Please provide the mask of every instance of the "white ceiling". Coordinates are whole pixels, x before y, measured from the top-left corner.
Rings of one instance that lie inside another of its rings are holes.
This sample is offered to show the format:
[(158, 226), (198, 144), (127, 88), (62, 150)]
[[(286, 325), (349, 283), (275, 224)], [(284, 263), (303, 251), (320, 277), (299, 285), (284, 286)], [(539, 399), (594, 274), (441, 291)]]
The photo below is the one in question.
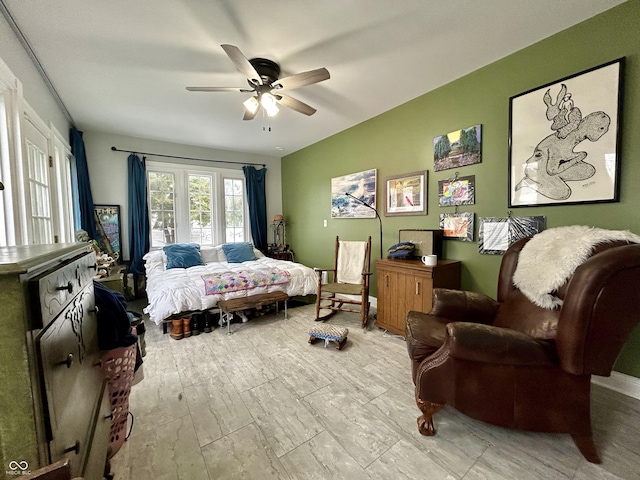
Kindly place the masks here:
[[(80, 130), (93, 130), (192, 145), (281, 157), (364, 121), (623, 2), (618, 0), (279, 0), (269, 2), (253, 0), (2, 0), (23, 32)], [(247, 58), (266, 57), (280, 64), (283, 76), (322, 67), (329, 69), (331, 79), (289, 93), (319, 110), (311, 118), (286, 108), (268, 122), (258, 115), (254, 121), (243, 121), (243, 102), (250, 94), (187, 92), (185, 86), (248, 86), (244, 76), (237, 70), (221, 48), (222, 43), (237, 45)]]

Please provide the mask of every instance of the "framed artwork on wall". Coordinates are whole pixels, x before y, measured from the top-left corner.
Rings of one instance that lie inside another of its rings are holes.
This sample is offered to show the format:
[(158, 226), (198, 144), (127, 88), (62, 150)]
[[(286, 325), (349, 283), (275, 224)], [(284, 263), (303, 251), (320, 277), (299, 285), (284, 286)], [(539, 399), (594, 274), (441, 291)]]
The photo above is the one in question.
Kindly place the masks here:
[(509, 206), (514, 207), (590, 203), (615, 202), (619, 200), (619, 165), (621, 93), (621, 84), (623, 76), (624, 57), (537, 88), (510, 98)]
[(116, 259), (121, 258), (121, 230), (120, 205), (94, 205), (95, 216), (99, 233), (103, 236), (103, 247), (105, 252), (111, 255), (117, 255)]
[(385, 196), (384, 215), (389, 216), (418, 215), (427, 215), (427, 189), (428, 171), (419, 171), (402, 175), (387, 177), (385, 180)]
[(333, 178), (331, 180), (331, 218), (376, 218), (376, 213), (374, 209), (376, 208), (376, 169), (373, 169)]
[(440, 229), (443, 230), (443, 235), (445, 239), (449, 239), (472, 242), (474, 238), (474, 214), (470, 212), (459, 212), (455, 213), (450, 213), (440, 214)]
[(438, 196), (439, 206), (454, 206), (475, 204), (475, 175), (466, 176), (460, 177), (456, 174), (455, 178), (442, 180), (438, 180)]
[(481, 125), (476, 125), (451, 132), (447, 134), (435, 137), (433, 141), (434, 153), (434, 170), (438, 171), (455, 168), (468, 165), (476, 164), (481, 162)]
[(546, 217), (542, 216), (530, 216), (526, 217), (480, 217), (478, 228), (479, 254), (501, 255), (506, 251), (509, 246), (521, 238), (530, 237), (542, 231), (546, 228)]

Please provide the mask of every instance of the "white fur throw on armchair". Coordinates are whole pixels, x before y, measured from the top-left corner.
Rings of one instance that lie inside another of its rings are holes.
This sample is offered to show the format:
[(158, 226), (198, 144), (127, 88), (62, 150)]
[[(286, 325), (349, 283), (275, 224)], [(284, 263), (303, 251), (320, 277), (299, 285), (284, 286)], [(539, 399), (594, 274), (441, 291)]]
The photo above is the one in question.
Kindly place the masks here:
[(553, 294), (574, 273), (575, 269), (589, 257), (595, 245), (601, 243), (621, 240), (640, 244), (640, 236), (627, 231), (617, 231), (585, 226), (566, 226), (546, 230), (533, 236), (531, 240), (525, 244), (519, 256), (518, 264), (514, 273), (513, 282), (530, 301), (543, 308), (552, 309), (561, 305), (562, 301)]

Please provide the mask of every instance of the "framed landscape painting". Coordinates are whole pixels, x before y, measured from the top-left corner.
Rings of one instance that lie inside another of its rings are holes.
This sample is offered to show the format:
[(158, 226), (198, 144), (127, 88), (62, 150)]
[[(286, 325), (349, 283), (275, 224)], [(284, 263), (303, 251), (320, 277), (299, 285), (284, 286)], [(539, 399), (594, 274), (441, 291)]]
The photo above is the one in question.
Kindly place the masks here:
[(439, 171), (469, 165), (476, 164), (481, 162), (481, 125), (476, 125), (451, 132), (447, 134), (435, 137), (433, 141), (434, 155), (434, 170)]

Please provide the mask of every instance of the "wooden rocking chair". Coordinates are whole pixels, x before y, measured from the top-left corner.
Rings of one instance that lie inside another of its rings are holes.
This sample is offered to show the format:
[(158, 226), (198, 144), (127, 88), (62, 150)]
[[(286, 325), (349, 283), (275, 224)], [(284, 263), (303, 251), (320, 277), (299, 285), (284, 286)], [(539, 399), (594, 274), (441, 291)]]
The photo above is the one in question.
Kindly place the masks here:
[[(367, 241), (342, 241), (336, 236), (334, 269), (315, 269), (318, 275), (318, 283), (316, 305), (316, 321), (323, 321), (329, 318), (338, 311), (361, 313), (361, 327), (365, 328), (369, 312), (369, 296), (371, 237), (369, 236)], [(328, 283), (322, 284), (323, 272), (328, 272)], [(328, 314), (320, 317), (320, 310), (330, 310)]]

